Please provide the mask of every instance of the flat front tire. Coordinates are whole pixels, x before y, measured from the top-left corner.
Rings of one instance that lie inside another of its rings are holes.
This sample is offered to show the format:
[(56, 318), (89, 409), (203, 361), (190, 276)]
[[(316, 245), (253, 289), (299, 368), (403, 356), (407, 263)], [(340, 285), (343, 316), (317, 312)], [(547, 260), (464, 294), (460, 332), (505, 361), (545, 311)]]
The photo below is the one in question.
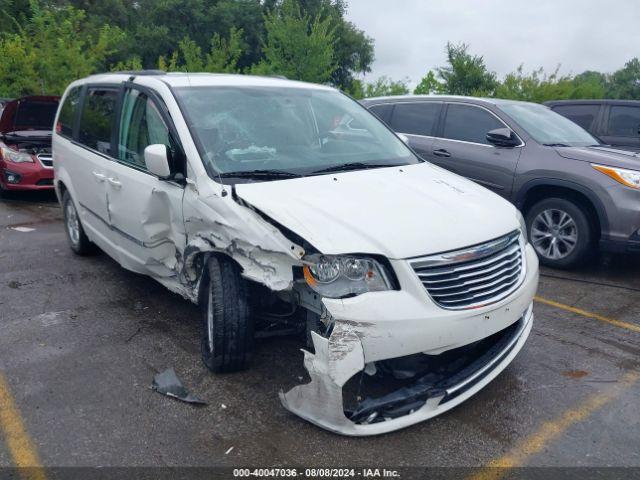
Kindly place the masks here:
[(71, 248), (73, 252), (79, 255), (87, 255), (94, 252), (95, 248), (84, 232), (77, 209), (68, 191), (64, 191), (62, 203), (65, 231)]
[(220, 256), (214, 256), (209, 259), (203, 279), (202, 302), (203, 330), (201, 344), (202, 359), (207, 368), (216, 373), (239, 371), (247, 368), (251, 360), (254, 347), (254, 325), (249, 306), (247, 282), (242, 278), (239, 266), (228, 257)]
[(559, 198), (548, 198), (537, 203), (527, 212), (526, 221), (530, 242), (536, 251), (541, 263), (547, 266), (561, 269), (574, 267), (585, 261), (592, 249), (594, 228), (587, 213), (580, 204), (571, 200)]

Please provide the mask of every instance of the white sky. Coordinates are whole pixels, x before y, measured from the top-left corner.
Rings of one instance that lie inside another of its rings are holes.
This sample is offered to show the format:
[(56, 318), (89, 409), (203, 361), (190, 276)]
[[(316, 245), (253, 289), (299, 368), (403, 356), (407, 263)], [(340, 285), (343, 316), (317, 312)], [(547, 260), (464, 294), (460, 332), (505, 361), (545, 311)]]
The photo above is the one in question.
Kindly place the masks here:
[(414, 86), (429, 69), (445, 64), (445, 42), (464, 42), (470, 45), (470, 53), (482, 55), (489, 69), (501, 76), (514, 70), (523, 63), (526, 72), (542, 67), (549, 73), (561, 64), (560, 73), (579, 73), (585, 70), (615, 71), (631, 58), (640, 56), (640, 0), (380, 0), (349, 0), (348, 19), (374, 39), (376, 60), (366, 78), (370, 81), (384, 74), (398, 80), (408, 76)]

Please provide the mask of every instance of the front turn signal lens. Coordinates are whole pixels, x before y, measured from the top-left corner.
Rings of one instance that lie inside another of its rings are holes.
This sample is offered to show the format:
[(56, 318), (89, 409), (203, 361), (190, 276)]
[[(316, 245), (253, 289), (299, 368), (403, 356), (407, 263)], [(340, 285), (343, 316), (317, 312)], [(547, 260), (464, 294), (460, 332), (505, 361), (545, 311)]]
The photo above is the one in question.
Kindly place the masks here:
[(592, 167), (602, 173), (612, 178), (618, 182), (628, 187), (636, 189), (640, 189), (640, 171), (631, 170), (620, 168), (601, 165), (596, 164), (592, 164)]

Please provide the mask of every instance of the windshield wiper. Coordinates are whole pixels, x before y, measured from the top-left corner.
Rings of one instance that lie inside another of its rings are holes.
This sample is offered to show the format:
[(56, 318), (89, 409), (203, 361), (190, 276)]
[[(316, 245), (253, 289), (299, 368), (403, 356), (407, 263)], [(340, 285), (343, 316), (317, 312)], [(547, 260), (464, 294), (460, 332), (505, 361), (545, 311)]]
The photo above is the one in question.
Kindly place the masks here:
[(329, 167), (315, 171), (311, 172), (313, 174), (318, 174), (336, 172), (350, 171), (364, 169), (384, 168), (387, 167), (402, 166), (402, 164), (370, 164), (359, 162), (351, 162), (353, 163), (348, 163)]
[(286, 171), (265, 169), (263, 170), (251, 170), (247, 171), (225, 172), (218, 175), (222, 178), (269, 178), (273, 179), (280, 178), (298, 178), (302, 175)]
[(542, 145), (552, 147), (569, 147), (571, 146), (563, 143), (547, 143)]

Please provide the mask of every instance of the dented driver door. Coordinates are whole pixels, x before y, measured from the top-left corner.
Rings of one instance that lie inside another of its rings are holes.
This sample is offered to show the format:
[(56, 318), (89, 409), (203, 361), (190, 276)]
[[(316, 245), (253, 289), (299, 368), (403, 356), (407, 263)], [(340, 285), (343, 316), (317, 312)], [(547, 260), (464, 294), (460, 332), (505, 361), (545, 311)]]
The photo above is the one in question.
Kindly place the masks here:
[(158, 277), (168, 277), (176, 275), (177, 256), (184, 248), (185, 239), (182, 209), (183, 187), (177, 183), (160, 179), (147, 170), (144, 158), (144, 150), (150, 144), (166, 144), (178, 157), (181, 150), (174, 134), (170, 133), (169, 123), (170, 119), (163, 109), (164, 105), (149, 90), (127, 86), (122, 93), (119, 111), (119, 125), (116, 132), (116, 161), (111, 163), (107, 177), (107, 196), (113, 244), (117, 247), (119, 263), (132, 270)]

